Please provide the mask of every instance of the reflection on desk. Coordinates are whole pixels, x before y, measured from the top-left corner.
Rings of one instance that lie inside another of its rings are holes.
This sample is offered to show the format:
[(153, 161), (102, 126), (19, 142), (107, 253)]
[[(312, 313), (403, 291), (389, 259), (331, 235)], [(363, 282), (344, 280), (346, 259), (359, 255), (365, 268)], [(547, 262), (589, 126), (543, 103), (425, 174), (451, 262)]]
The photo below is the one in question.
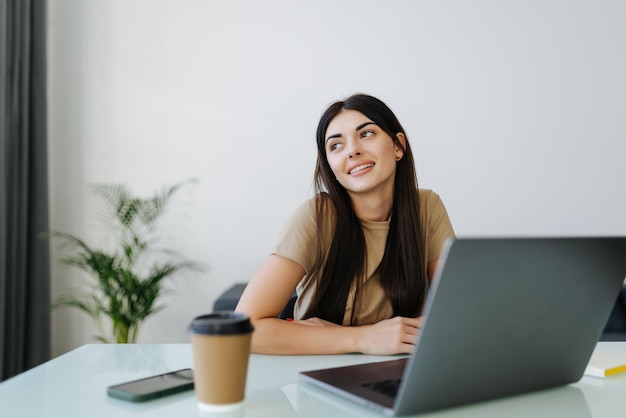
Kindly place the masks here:
[[(106, 386), (192, 366), (191, 347), (187, 344), (173, 344), (151, 345), (145, 344), (111, 345), (92, 344), (84, 346), (0, 384), (0, 409), (5, 417), (91, 417), (197, 417), (196, 397), (192, 391), (138, 404), (110, 398), (106, 395)], [(235, 418), (251, 417), (262, 418), (300, 417), (304, 418), (325, 417), (382, 417), (378, 413), (305, 383), (298, 383), (298, 371), (388, 360), (396, 357), (356, 355), (320, 356), (279, 356), (251, 355), (245, 404)], [(420, 415), (420, 417), (553, 417), (596, 418), (623, 417), (626, 410), (626, 374), (605, 379), (586, 376), (575, 384), (543, 391)], [(626, 342), (600, 342), (599, 349), (626, 352)]]
[[(578, 387), (566, 386), (534, 393), (516, 396), (447, 410), (425, 415), (419, 415), (423, 417), (429, 416), (462, 417), (475, 416), (486, 417), (517, 417), (521, 418), (534, 417), (592, 418), (592, 416), (582, 391)], [(321, 389), (305, 383), (297, 383), (297, 400), (295, 408), (301, 418), (332, 416), (368, 418), (374, 417), (380, 418), (381, 414), (362, 406), (356, 406), (352, 402), (336, 396), (332, 396)]]

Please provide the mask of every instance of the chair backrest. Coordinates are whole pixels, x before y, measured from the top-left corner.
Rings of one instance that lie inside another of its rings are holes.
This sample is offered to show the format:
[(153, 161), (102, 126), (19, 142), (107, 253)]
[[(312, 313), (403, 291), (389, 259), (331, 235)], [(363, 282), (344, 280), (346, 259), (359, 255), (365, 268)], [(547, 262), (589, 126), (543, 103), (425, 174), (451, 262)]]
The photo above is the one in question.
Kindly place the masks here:
[(617, 298), (609, 318), (599, 341), (626, 341), (626, 286), (623, 286)]

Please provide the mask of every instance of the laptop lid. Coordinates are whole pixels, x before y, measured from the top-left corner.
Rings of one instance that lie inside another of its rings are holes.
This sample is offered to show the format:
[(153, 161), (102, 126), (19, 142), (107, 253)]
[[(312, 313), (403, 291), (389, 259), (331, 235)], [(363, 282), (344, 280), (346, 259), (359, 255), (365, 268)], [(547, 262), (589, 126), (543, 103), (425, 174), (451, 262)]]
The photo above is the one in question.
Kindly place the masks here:
[(380, 394), (371, 398), (361, 390), (364, 382), (346, 382), (351, 377), (369, 380), (382, 375), (380, 362), (375, 365), (378, 370), (371, 374), (368, 370), (372, 365), (351, 366), (342, 370), (341, 382), (336, 385), (328, 373), (303, 372), (303, 378), (327, 388), (341, 386), (339, 393), (391, 414), (404, 415), (460, 405), (563, 385), (579, 380), (603, 329), (626, 275), (626, 238), (610, 237), (600, 238), (579, 237), (575, 238), (462, 238), (446, 243), (424, 311), (427, 319), (416, 347), (403, 371), (402, 381), (396, 398), (379, 407)]

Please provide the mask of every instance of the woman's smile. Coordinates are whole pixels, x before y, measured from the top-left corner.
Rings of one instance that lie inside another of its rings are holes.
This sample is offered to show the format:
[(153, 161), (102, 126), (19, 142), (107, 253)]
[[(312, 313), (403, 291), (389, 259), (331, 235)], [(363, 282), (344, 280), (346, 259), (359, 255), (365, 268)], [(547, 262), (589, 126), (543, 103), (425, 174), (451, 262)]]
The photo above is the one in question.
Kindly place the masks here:
[(372, 171), (367, 169), (374, 167), (375, 163), (364, 163), (366, 164), (361, 164), (355, 167), (348, 170), (348, 174), (353, 175), (360, 175), (370, 171)]

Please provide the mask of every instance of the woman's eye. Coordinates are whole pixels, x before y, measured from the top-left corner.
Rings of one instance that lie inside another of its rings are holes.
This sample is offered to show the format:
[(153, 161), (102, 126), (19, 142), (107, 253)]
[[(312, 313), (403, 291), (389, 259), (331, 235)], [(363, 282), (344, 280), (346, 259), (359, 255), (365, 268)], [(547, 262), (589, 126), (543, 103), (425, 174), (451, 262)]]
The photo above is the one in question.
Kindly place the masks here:
[(340, 146), (340, 144), (338, 143), (330, 143), (328, 146), (328, 150), (331, 151), (336, 151)]
[(374, 131), (372, 130), (366, 130), (361, 133), (361, 137), (370, 137), (374, 135)]

